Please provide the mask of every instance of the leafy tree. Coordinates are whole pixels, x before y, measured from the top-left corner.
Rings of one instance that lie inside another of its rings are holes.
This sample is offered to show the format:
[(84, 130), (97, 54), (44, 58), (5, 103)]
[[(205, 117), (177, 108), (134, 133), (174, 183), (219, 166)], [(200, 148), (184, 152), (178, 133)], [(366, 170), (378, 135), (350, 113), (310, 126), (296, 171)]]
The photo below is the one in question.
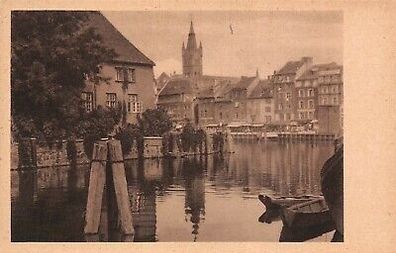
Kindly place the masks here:
[[(89, 27), (89, 12), (61, 11), (13, 11), (11, 15), (11, 71), (12, 123), (16, 137), (27, 136), (34, 136), (47, 139), (61, 139), (69, 136), (86, 135), (93, 131), (84, 132), (83, 127), (93, 127), (102, 135), (105, 132), (110, 131), (116, 122), (113, 116), (107, 114), (102, 110), (85, 115), (81, 107), (81, 93), (87, 78), (96, 83), (107, 78), (100, 75), (100, 64), (110, 61), (116, 56), (114, 50), (105, 47), (100, 36), (93, 28)], [(99, 118), (106, 115), (105, 119)], [(99, 123), (95, 128), (95, 123)]]
[(144, 134), (144, 136), (162, 136), (167, 132), (171, 130), (172, 126), (172, 122), (169, 116), (166, 111), (162, 108), (159, 108), (155, 109), (149, 109), (144, 112), (140, 118), (138, 118), (139, 125)]

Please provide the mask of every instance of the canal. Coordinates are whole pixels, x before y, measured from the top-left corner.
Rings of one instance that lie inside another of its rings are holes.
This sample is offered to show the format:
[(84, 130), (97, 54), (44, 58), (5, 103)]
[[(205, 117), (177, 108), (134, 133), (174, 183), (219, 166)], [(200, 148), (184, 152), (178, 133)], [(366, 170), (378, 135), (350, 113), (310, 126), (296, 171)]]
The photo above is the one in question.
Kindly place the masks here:
[[(320, 194), (320, 170), (323, 164), (333, 153), (333, 145), (324, 143), (315, 144), (301, 143), (289, 143), (283, 144), (275, 143), (239, 142), (234, 145), (233, 149), (236, 153), (228, 154), (223, 157), (216, 156), (176, 159), (153, 159), (141, 161), (133, 160), (126, 162), (126, 173), (135, 231), (135, 241), (153, 242), (182, 241), (257, 241), (278, 242), (283, 225), (279, 219), (269, 224), (259, 222), (258, 219), (266, 209), (257, 199), (257, 194), (284, 195)], [(89, 165), (74, 167), (58, 167), (40, 168), (36, 170), (11, 171), (12, 241), (84, 241), (84, 216), (89, 178)], [(331, 241), (332, 232), (314, 239), (312, 241)]]

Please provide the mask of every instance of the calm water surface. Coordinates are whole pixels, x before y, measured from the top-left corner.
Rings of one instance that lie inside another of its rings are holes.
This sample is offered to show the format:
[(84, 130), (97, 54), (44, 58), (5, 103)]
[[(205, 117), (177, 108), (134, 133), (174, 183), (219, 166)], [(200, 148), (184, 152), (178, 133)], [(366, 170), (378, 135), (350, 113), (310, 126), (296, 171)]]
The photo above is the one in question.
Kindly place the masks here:
[[(323, 164), (333, 154), (333, 146), (328, 144), (308, 144), (302, 143), (290, 144), (241, 142), (235, 144), (234, 153), (222, 157), (214, 156), (178, 159), (156, 159), (139, 162), (134, 160), (126, 162), (126, 172), (135, 230), (135, 241), (278, 241), (282, 227), (280, 219), (269, 224), (258, 222), (258, 218), (266, 210), (257, 198), (257, 194), (283, 195), (320, 194), (320, 170)], [(64, 167), (44, 168), (33, 171), (11, 171), (12, 227), (12, 241), (84, 241), (84, 216), (89, 178), (89, 165), (75, 168)], [(314, 241), (331, 241), (332, 232), (314, 239)]]

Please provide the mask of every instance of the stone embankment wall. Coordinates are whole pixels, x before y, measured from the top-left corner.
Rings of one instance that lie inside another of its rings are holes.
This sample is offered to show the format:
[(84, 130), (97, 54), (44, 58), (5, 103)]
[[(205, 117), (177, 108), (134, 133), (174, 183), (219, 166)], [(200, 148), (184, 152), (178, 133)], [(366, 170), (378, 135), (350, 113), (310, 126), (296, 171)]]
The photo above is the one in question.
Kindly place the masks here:
[[(55, 142), (50, 148), (47, 144), (38, 142), (35, 138), (28, 138), (23, 140), (24, 144), (21, 148), (20, 143), (13, 143), (11, 146), (11, 170), (15, 170), (19, 168), (61, 166), (66, 166), (71, 164), (71, 160), (68, 158), (67, 149), (67, 141)], [(194, 152), (183, 152), (180, 147), (180, 143), (178, 143), (177, 137), (173, 139), (173, 150), (164, 150), (163, 141), (163, 137), (144, 137), (144, 144), (143, 158), (158, 158), (170, 155), (174, 157), (178, 157), (192, 155), (200, 155), (216, 153), (221, 151), (218, 146), (215, 150), (214, 148), (212, 134), (206, 134), (206, 146)], [(86, 164), (90, 162), (90, 160), (85, 153), (84, 148), (83, 140), (76, 140), (76, 164)], [(124, 159), (137, 159), (139, 154), (136, 142), (134, 142), (130, 151), (126, 154), (124, 154)], [(224, 144), (222, 147), (223, 152), (228, 152), (228, 138), (224, 138)]]

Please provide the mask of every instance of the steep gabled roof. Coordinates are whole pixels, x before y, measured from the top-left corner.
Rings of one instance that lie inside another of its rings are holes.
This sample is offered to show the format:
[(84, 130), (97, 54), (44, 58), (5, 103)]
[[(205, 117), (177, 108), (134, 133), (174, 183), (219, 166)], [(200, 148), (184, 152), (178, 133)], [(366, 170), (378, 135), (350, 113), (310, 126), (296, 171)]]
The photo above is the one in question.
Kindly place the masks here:
[(304, 62), (302, 61), (290, 61), (286, 63), (276, 74), (292, 74), (296, 73), (298, 69), (302, 66), (303, 66)]
[(240, 80), (240, 81), (235, 84), (232, 89), (241, 89), (239, 90), (247, 89), (252, 82), (257, 78), (256, 76), (252, 77), (247, 77), (243, 76)]
[(171, 95), (184, 94), (192, 94), (193, 92), (193, 85), (189, 78), (173, 78), (167, 82), (164, 87), (159, 94), (159, 96)]
[(88, 12), (89, 19), (88, 24), (91, 27), (95, 28), (96, 32), (101, 35), (104, 44), (108, 47), (114, 49), (118, 56), (114, 59), (117, 61), (148, 65), (155, 66), (155, 63), (146, 56), (129, 41), (99, 12)]
[(249, 96), (249, 98), (272, 98), (273, 96), (272, 89), (270, 83), (271, 82), (267, 79), (263, 80), (260, 80), (256, 87), (253, 90)]

